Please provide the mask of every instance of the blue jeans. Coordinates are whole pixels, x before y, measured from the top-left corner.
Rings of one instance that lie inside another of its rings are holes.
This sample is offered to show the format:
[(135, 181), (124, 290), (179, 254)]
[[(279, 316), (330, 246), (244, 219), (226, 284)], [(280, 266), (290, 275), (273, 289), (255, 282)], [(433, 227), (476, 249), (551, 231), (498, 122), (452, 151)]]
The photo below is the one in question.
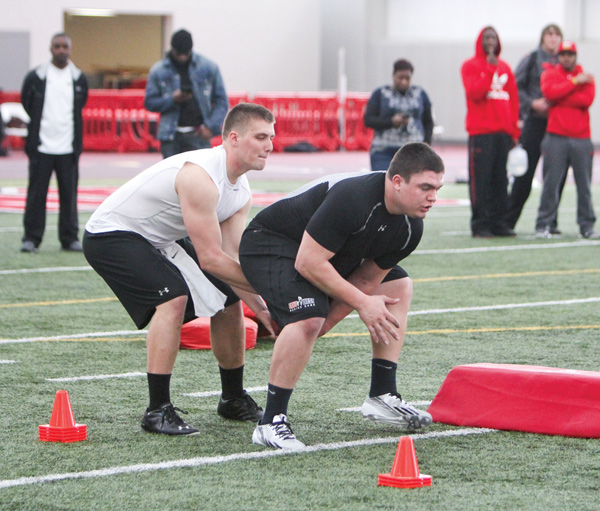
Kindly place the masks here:
[(383, 170), (387, 170), (394, 156), (399, 148), (385, 148), (387, 149), (372, 151), (370, 152), (370, 156), (371, 170), (374, 171)]

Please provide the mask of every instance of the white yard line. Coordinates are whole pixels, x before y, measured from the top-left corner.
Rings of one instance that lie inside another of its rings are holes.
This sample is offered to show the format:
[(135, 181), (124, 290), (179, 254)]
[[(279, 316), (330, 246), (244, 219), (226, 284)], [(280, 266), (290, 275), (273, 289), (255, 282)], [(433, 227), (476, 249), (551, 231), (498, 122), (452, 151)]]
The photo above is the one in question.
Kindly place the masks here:
[[(220, 396), (223, 391), (211, 391), (191, 393), (186, 393), (182, 394), (183, 396), (196, 397), (200, 398), (205, 397)], [(266, 391), (268, 387), (266, 386), (262, 386), (258, 387), (251, 387), (244, 389), (249, 393), (262, 391)]]
[[(591, 298), (555, 301), (537, 302), (530, 302), (515, 304), (493, 305), (488, 306), (466, 307), (439, 309), (432, 309), (416, 311), (409, 311), (408, 316), (420, 315), (437, 314), (471, 312), (494, 310), (500, 310), (520, 308), (535, 307), (558, 306), (600, 302), (600, 297), (590, 297)], [(41, 337), (14, 339), (0, 339), (0, 344), (30, 343), (33, 342), (63, 340), (91, 337), (107, 337), (125, 335), (138, 335), (147, 333), (147, 330), (135, 330), (133, 331), (93, 332), (67, 335), (63, 336)], [(357, 319), (360, 317), (356, 314), (351, 314), (344, 319)]]
[[(582, 240), (574, 242), (554, 243), (542, 243), (523, 245), (515, 245), (476, 247), (466, 248), (450, 249), (416, 250), (412, 255), (462, 254), (469, 253), (488, 252), (526, 250), (538, 250), (564, 248), (582, 248), (600, 245), (600, 241), (595, 241)], [(0, 275), (5, 275), (35, 273), (46, 273), (76, 271), (89, 271), (93, 269), (88, 266), (83, 266), (79, 267), (54, 267), (30, 269), (0, 270)]]
[(126, 378), (146, 376), (147, 373), (143, 372), (131, 372), (129, 373), (116, 374), (100, 375), (96, 375), (73, 377), (49, 378), (45, 378), (45, 381), (54, 382), (67, 382), (86, 381), (99, 380), (119, 378)]
[[(600, 297), (590, 297), (592, 298), (557, 301), (534, 302), (515, 304), (494, 305), (486, 306), (466, 307), (442, 309), (433, 309), (417, 311), (409, 311), (407, 315), (411, 316), (418, 315), (439, 314), (450, 313), (473, 312), (493, 310), (498, 310), (533, 307), (540, 307), (562, 305), (569, 305), (587, 303), (594, 303), (600, 301)], [(350, 314), (344, 319), (359, 319), (358, 314)]]
[(76, 267), (54, 267), (31, 269), (0, 270), (0, 275), (26, 274), (41, 273), (69, 272), (76, 271), (89, 271), (93, 269), (89, 266), (81, 266)]
[(562, 248), (584, 248), (586, 247), (600, 245), (600, 241), (581, 240), (574, 242), (552, 243), (542, 243), (522, 245), (489, 246), (468, 248), (448, 249), (416, 250), (410, 255), (427, 255), (450, 254), (460, 254), (486, 252), (511, 251), (524, 250), (538, 250)]
[[(398, 442), (401, 435), (396, 436), (326, 444), (318, 444), (306, 447), (299, 451), (272, 449), (250, 452), (236, 453), (224, 456), (200, 457), (156, 463), (141, 464), (107, 468), (89, 471), (74, 472), (51, 474), (33, 477), (25, 477), (14, 479), (0, 480), (0, 489), (20, 486), (35, 485), (66, 480), (79, 479), (87, 479), (152, 471), (193, 467), (206, 466), (251, 459), (261, 459), (279, 456), (299, 455), (316, 452), (329, 451), (351, 448), (357, 448), (385, 444), (394, 444)], [(465, 428), (454, 430), (409, 435), (414, 441), (440, 438), (492, 433), (498, 431), (493, 429)]]
[(26, 338), (14, 339), (0, 339), (0, 344), (27, 343), (45, 341), (54, 341), (92, 337), (107, 337), (127, 335), (138, 335), (147, 333), (147, 330), (136, 330), (132, 331), (123, 331), (101, 332), (92, 332), (59, 336)]

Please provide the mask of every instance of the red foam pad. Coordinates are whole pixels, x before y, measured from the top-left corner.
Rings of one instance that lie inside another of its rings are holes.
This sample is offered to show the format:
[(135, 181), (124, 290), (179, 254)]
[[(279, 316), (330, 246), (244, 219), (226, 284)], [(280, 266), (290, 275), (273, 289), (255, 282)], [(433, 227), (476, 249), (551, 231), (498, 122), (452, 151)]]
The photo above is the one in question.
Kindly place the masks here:
[(454, 367), (444, 381), (428, 410), (435, 422), (464, 426), (470, 426), (575, 437), (600, 438), (600, 372), (571, 370), (537, 366), (481, 363)]
[[(180, 348), (195, 349), (211, 349), (210, 336), (210, 318), (199, 318), (187, 323), (182, 326), (180, 344)], [(257, 323), (248, 318), (244, 317), (244, 321), (246, 333), (246, 349), (251, 349), (256, 346), (258, 327)]]

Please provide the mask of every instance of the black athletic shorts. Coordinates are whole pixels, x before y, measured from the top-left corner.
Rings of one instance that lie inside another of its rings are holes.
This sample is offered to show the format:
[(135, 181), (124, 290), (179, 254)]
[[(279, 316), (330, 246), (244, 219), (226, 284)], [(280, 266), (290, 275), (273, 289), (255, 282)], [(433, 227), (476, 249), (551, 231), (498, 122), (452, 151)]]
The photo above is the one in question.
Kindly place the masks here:
[[(276, 233), (262, 229), (258, 231), (247, 229), (242, 237), (239, 252), (240, 261), (244, 274), (252, 286), (265, 301), (273, 318), (281, 328), (288, 324), (315, 317), (326, 318), (329, 311), (330, 297), (299, 274), (295, 268), (295, 260), (299, 245), (291, 240)], [(394, 266), (382, 282), (392, 281), (408, 277), (407, 272), (399, 266)]]
[[(144, 328), (150, 321), (157, 306), (185, 294), (188, 298), (184, 320), (184, 324), (196, 318), (193, 301), (188, 286), (178, 268), (146, 239), (135, 233), (123, 231), (95, 234), (85, 231), (83, 238), (84, 255), (92, 267), (106, 282), (115, 294), (139, 329)], [(203, 272), (210, 281), (226, 296), (225, 308), (235, 303), (240, 299), (230, 286), (210, 274)], [(197, 257), (190, 240), (186, 238), (178, 242), (198, 264)]]

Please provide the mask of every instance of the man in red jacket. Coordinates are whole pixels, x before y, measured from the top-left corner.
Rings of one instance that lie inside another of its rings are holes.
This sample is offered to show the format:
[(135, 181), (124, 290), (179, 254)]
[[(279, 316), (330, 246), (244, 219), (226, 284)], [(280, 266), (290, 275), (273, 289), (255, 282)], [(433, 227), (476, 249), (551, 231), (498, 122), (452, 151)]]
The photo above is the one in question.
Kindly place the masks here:
[(518, 126), (519, 108), (518, 92), (514, 75), (508, 64), (498, 58), (501, 50), (501, 46), (496, 30), (492, 27), (486, 27), (480, 33), (475, 44), (475, 56), (462, 64), (461, 73), (467, 101), (466, 129), (469, 134), (469, 183), (472, 214), (471, 221), (471, 230), (474, 237), (490, 238), (496, 236), (514, 236), (515, 234), (506, 223), (508, 203), (507, 193), (508, 183), (506, 168), (508, 152), (515, 144), (520, 134)]
[(595, 85), (593, 76), (584, 72), (582, 67), (577, 64), (577, 51), (575, 43), (564, 40), (559, 47), (558, 64), (548, 68), (543, 73), (541, 79), (541, 89), (544, 96), (551, 104), (549, 111), (547, 132), (542, 143), (544, 183), (536, 223), (536, 238), (551, 238), (550, 226), (557, 213), (560, 199), (560, 186), (570, 166), (572, 167), (577, 190), (577, 220), (582, 238), (599, 239), (600, 235), (593, 230), (596, 219), (591, 198), (591, 186), (592, 164), (594, 148), (591, 139), (589, 109), (595, 97)]

